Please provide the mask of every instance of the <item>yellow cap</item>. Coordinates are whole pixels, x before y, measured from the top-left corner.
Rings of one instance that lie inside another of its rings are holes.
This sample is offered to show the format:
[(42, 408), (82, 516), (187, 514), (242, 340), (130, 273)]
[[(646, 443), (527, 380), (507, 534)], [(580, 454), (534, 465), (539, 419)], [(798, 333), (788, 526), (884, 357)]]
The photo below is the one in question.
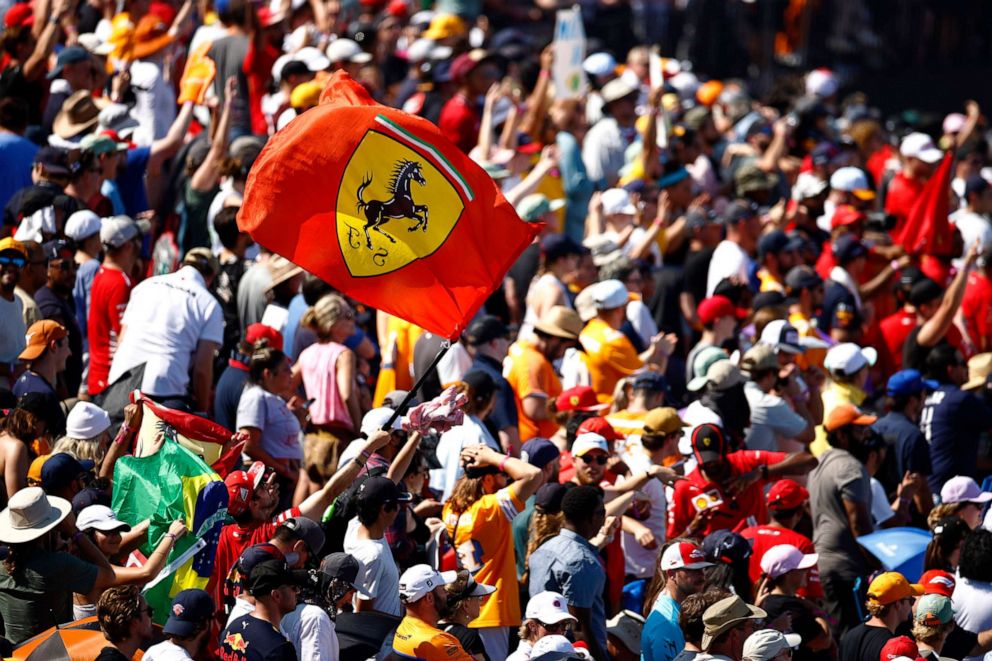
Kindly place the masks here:
[(910, 584), (904, 576), (897, 572), (887, 572), (878, 576), (871, 583), (868, 590), (868, 598), (878, 604), (887, 605), (903, 599), (922, 595), (924, 591), (923, 585)]
[(453, 37), (461, 36), (467, 33), (467, 28), (464, 20), (454, 14), (437, 14), (431, 21), (427, 30), (423, 32), (421, 36), (426, 39), (437, 41)]
[(27, 475), (29, 486), (32, 485), (40, 486), (42, 481), (41, 473), (43, 465), (51, 455), (49, 454), (43, 454), (35, 458), (29, 466), (29, 470)]
[(294, 109), (301, 110), (314, 106), (318, 104), (323, 87), (322, 83), (314, 80), (298, 84), (293, 90), (290, 97), (291, 105)]

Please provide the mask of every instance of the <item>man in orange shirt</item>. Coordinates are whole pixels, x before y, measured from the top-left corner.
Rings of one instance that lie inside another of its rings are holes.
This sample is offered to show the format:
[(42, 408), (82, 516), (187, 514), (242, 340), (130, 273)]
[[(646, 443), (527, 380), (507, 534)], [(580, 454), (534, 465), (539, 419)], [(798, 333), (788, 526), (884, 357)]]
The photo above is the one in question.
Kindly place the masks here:
[(628, 338), (619, 330), (625, 319), (628, 293), (625, 285), (618, 280), (605, 280), (590, 286), (592, 300), (598, 315), (590, 321), (579, 336), (579, 340), (585, 352), (586, 363), (591, 377), (591, 385), (601, 403), (611, 401), (616, 384), (622, 378), (633, 374), (649, 364), (658, 367), (660, 372), (668, 358), (661, 349), (666, 345), (664, 335), (660, 333), (651, 338), (648, 348), (639, 355)]
[(425, 563), (408, 568), (400, 578), (399, 587), (401, 600), (405, 606), (406, 614), (395, 631), (392, 648), (393, 653), (403, 658), (418, 659), (426, 661), (470, 661), (474, 658), (466, 652), (456, 637), (437, 628), (438, 621), (451, 613), (445, 585), (455, 582), (457, 575), (455, 571), (437, 572)]
[(561, 383), (554, 369), (552, 362), (561, 358), (567, 348), (577, 342), (583, 324), (575, 311), (563, 306), (555, 306), (547, 310), (534, 327), (533, 337), (520, 339), (510, 347), (504, 366), (506, 378), (514, 392), (519, 421), (520, 441), (524, 442), (535, 437), (551, 438), (559, 426), (552, 420), (547, 406), (549, 399), (558, 397), (562, 390)]

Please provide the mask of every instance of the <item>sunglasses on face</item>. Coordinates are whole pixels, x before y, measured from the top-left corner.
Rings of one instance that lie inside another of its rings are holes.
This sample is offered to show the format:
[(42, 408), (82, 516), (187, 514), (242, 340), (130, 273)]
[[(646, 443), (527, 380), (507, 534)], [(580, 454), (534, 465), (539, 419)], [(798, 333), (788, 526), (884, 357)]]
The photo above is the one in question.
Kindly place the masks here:
[(0, 255), (0, 266), (12, 265), (18, 268), (23, 268), (26, 263), (26, 259), (22, 257), (18, 256)]
[(580, 458), (586, 463), (593, 464), (597, 464), (601, 466), (605, 466), (608, 461), (608, 456), (600, 454), (591, 456), (587, 454), (581, 457)]
[(570, 623), (567, 619), (553, 624), (541, 623), (541, 627), (550, 633), (555, 634), (561, 634), (568, 631), (570, 627)]

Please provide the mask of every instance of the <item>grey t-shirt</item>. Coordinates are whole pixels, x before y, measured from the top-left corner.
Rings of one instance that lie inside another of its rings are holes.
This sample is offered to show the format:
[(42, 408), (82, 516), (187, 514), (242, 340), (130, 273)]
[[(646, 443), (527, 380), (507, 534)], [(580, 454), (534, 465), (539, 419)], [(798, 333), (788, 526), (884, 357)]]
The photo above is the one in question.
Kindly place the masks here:
[(832, 573), (848, 580), (867, 575), (868, 568), (853, 533), (850, 529), (843, 501), (847, 500), (865, 505), (870, 512), (871, 506), (870, 478), (863, 464), (846, 450), (832, 448), (820, 456), (818, 465), (810, 474), (808, 484), (814, 532), (813, 541), (819, 556), (818, 566), (821, 574)]
[(248, 427), (260, 429), (262, 449), (277, 459), (287, 459), (302, 460), (304, 455), (300, 435), (301, 427), (297, 418), (289, 409), (285, 401), (277, 395), (269, 392), (257, 385), (248, 385), (242, 392), (237, 409), (236, 424), (237, 429)]
[(745, 443), (747, 448), (751, 450), (780, 451), (789, 451), (792, 449), (783, 446), (779, 440), (794, 438), (806, 429), (807, 423), (805, 419), (794, 411), (782, 397), (762, 391), (756, 383), (750, 381), (745, 384), (745, 393), (751, 412), (751, 425), (747, 432)]

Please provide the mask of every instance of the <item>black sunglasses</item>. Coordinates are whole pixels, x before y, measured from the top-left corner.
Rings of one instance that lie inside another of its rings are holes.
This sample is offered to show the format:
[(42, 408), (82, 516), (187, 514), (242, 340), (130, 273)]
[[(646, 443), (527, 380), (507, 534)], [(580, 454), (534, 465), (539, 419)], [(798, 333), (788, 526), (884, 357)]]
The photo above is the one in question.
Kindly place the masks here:
[(13, 265), (19, 268), (23, 268), (26, 263), (26, 259), (22, 257), (16, 256), (0, 256), (0, 265), (4, 266), (9, 265)]
[(596, 455), (591, 457), (587, 455), (583, 455), (585, 456), (580, 457), (584, 462), (589, 463), (594, 463), (602, 466), (606, 465), (608, 461), (608, 457), (605, 455)]

